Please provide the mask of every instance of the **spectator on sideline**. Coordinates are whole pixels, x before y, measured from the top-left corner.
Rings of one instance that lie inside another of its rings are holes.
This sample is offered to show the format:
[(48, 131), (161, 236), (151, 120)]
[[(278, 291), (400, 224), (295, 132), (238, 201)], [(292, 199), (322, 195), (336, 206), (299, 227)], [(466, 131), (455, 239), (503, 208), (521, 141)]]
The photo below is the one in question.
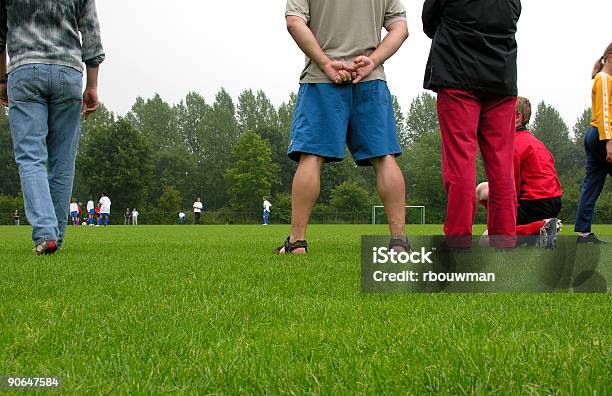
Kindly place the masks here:
[(132, 213), (129, 208), (126, 208), (125, 212), (124, 213), (124, 225), (129, 225), (131, 219)]
[(179, 212), (181, 213), (178, 213), (179, 221), (180, 224), (185, 224), (186, 216), (187, 215), (183, 212)]
[(424, 31), (432, 40), (431, 49), (425, 72), (424, 88), (437, 92), (437, 106), (442, 139), (442, 174), (448, 201), (444, 231), (450, 247), (468, 251), (472, 244), (472, 227), (476, 210), (476, 197), (474, 193), (478, 147), (481, 152), (489, 182), (488, 225), (492, 246), (499, 249), (516, 247), (516, 214), (517, 198), (513, 176), (513, 151), (515, 135), (514, 120), (517, 91), (517, 44), (515, 36), (521, 11), (521, 0), (495, 0), (484, 2), (465, 0), (448, 1), (426, 0), (423, 7), (422, 19)]
[[(320, 178), (321, 168), (325, 162), (342, 161), (347, 145), (357, 165), (373, 166), (377, 179), (377, 189), (385, 204), (392, 240), (390, 245), (397, 250), (409, 250), (405, 234), (405, 182), (395, 157), (401, 154), (392, 105), (392, 98), (387, 85), (383, 65), (401, 46), (408, 37), (405, 8), (399, 0), (355, 0), (351, 1), (287, 0), (285, 17), (288, 31), (307, 58), (306, 66), (301, 75), (297, 104), (292, 122), (288, 156), (299, 163), (293, 182), (291, 233), (282, 246), (275, 249), (278, 254), (294, 253), (306, 255), (308, 246), (306, 239), (307, 228), (312, 209), (320, 193)], [(381, 42), (383, 27), (389, 32)]]
[[(516, 135), (513, 159), (515, 184), (519, 205), (517, 209), (517, 225), (516, 230), (517, 236), (523, 236), (540, 235), (540, 246), (548, 248), (553, 248), (562, 224), (558, 217), (562, 207), (561, 197), (563, 193), (559, 179), (556, 171), (554, 158), (543, 143), (539, 140), (527, 129), (531, 116), (531, 104), (527, 98), (519, 97), (517, 101), (515, 120)], [(483, 206), (488, 207), (488, 183), (481, 183), (476, 190), (477, 199)], [(489, 245), (488, 237), (483, 237), (480, 242), (485, 246)]]
[(14, 223), (16, 226), (20, 226), (20, 215), (18, 210), (15, 210), (14, 214), (13, 212), (13, 217)]
[[(62, 245), (67, 224), (69, 203), (72, 192), (76, 156), (80, 132), (80, 120), (81, 112), (87, 117), (98, 109), (98, 70), (105, 57), (101, 42), (95, 0), (30, 0), (26, 1), (2, 0), (0, 7), (0, 103), (9, 107), (9, 116), (16, 163), (19, 169), (27, 217), (32, 227), (32, 238), (35, 244), (34, 253), (38, 255), (55, 253)], [(86, 66), (87, 85), (83, 94), (83, 62)], [(10, 64), (7, 68), (7, 60), (10, 56)]]
[(109, 220), (111, 213), (111, 201), (106, 192), (103, 192), (100, 201), (99, 200), (100, 206), (100, 212), (99, 225), (100, 225), (101, 221), (103, 223), (105, 227), (109, 225)]
[(596, 203), (603, 189), (607, 177), (612, 175), (612, 43), (606, 49), (603, 56), (598, 59), (592, 72), (592, 77), (594, 81), (592, 91), (592, 118), (591, 127), (585, 136), (584, 145), (586, 156), (586, 174), (583, 184), (577, 211), (575, 229), (578, 234), (577, 243), (604, 244), (608, 243), (597, 238), (591, 229)]
[(200, 218), (203, 207), (203, 205), (200, 197), (197, 197), (196, 200), (193, 205), (194, 219), (194, 224), (199, 226), (200, 222)]
[(139, 213), (136, 208), (134, 208), (131, 213), (132, 223), (132, 225), (138, 225), (138, 219)]
[(271, 204), (267, 199), (266, 197), (263, 197), (263, 225), (269, 225), (269, 219)]
[(94, 225), (95, 205), (93, 200), (92, 197), (90, 197), (87, 203), (87, 215), (88, 217), (89, 225), (92, 226)]

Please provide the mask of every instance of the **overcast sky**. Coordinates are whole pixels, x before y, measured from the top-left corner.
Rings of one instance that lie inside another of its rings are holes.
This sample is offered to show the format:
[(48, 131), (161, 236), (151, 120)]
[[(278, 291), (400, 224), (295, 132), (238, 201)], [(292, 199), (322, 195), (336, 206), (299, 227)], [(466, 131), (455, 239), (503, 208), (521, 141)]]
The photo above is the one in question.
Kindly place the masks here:
[[(235, 0), (231, 2), (208, 0), (179, 0), (175, 2), (152, 0), (98, 0), (97, 4), (107, 58), (101, 70), (100, 97), (109, 109), (119, 114), (126, 114), (137, 96), (150, 97), (156, 92), (171, 104), (177, 103), (190, 91), (200, 92), (210, 104), (219, 88), (224, 87), (235, 98), (246, 88), (263, 89), (276, 106), (286, 100), (290, 91), (297, 91), (299, 75), (304, 63), (303, 56), (286, 31), (284, 18), (285, 0)], [(590, 106), (591, 70), (596, 58), (602, 55), (605, 48), (612, 40), (612, 0), (523, 0), (523, 12), (519, 27), (519, 93), (530, 98), (534, 106), (542, 99), (557, 108), (570, 128), (585, 108)], [(423, 1), (405, 1), (410, 37), (398, 54), (387, 62), (386, 68), (390, 89), (399, 99), (404, 111), (408, 110), (411, 100), (422, 92), (422, 79), (430, 42), (423, 32), (420, 17)]]

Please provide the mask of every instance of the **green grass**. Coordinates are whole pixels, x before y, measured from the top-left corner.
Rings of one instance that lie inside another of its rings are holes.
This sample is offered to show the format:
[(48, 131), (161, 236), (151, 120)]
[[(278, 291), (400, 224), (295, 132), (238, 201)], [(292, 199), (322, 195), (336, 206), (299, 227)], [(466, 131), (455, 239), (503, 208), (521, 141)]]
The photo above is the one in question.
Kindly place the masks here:
[[(359, 235), (385, 233), (384, 226), (311, 226), (309, 235), (310, 257), (276, 257), (270, 251), (286, 237), (287, 226), (255, 227), (239, 226), (70, 228), (64, 249), (54, 257), (32, 257), (28, 228), (0, 227), (0, 375), (61, 376), (63, 394), (117, 393), (156, 394), (162, 393), (337, 394), (610, 394), (612, 390), (612, 294), (517, 294), (369, 295), (360, 293)], [(409, 227), (413, 234), (441, 233), (440, 226)], [(612, 226), (598, 227), (601, 234), (612, 235)]]

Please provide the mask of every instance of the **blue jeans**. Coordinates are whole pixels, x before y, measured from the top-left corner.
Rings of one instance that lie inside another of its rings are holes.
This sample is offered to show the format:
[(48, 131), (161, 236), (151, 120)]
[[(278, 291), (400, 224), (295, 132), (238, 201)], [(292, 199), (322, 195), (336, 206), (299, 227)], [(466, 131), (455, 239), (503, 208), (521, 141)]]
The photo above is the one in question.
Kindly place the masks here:
[(55, 240), (60, 247), (63, 241), (68, 218), (68, 210), (73, 184), (76, 156), (80, 132), (80, 119), (82, 103), (83, 77), (81, 71), (65, 66), (42, 64), (30, 64), (19, 67), (10, 73), (8, 80), (9, 116), (13, 140), (15, 159), (19, 169), (27, 218), (33, 228), (32, 238), (37, 245), (48, 240)]
[(584, 180), (576, 217), (575, 232), (587, 233), (591, 232), (591, 228), (596, 201), (599, 197), (603, 189), (606, 179), (608, 175), (612, 176), (612, 164), (607, 162), (606, 141), (599, 140), (599, 133), (597, 128), (591, 128), (586, 134), (584, 143), (586, 155), (586, 176)]
[(269, 218), (270, 212), (268, 211), (264, 211), (263, 213), (263, 217), (264, 223), (262, 224), (268, 225), (269, 223)]

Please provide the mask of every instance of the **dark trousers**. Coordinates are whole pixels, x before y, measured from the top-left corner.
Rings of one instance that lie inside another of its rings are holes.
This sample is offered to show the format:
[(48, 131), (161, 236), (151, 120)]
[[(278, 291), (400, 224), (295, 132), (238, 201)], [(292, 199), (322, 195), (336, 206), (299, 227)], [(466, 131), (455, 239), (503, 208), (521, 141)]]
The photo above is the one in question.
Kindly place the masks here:
[(199, 212), (194, 212), (194, 224), (199, 225), (200, 223), (200, 217), (201, 213)]
[(591, 228), (594, 212), (596, 202), (602, 192), (607, 176), (612, 176), (612, 164), (607, 161), (606, 141), (599, 140), (599, 133), (597, 128), (592, 127), (586, 134), (584, 143), (586, 156), (586, 175), (582, 187), (581, 195), (578, 207), (575, 226), (575, 232), (587, 233), (591, 232)]
[(456, 89), (443, 89), (438, 92), (437, 108), (442, 136), (442, 175), (448, 198), (446, 219), (444, 227), (445, 235), (454, 239), (454, 247), (470, 247), (472, 242), (472, 226), (476, 210), (476, 198), (474, 192), (476, 181), (476, 167), (478, 148), (481, 151), (490, 187), (488, 206), (488, 228), (491, 235), (496, 237), (490, 241), (497, 248), (505, 248), (514, 247), (516, 243), (516, 212), (517, 202), (514, 179), (513, 160), (515, 130), (514, 121), (516, 98), (511, 96), (505, 97), (487, 95)]

